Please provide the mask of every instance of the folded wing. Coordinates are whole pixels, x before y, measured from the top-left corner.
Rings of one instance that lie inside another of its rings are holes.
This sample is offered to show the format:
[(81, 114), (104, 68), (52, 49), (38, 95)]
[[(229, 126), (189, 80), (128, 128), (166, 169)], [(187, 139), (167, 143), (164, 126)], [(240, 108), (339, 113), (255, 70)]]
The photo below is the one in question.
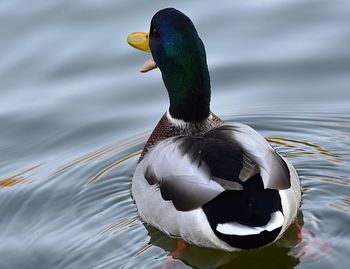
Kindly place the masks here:
[(287, 165), (263, 137), (247, 125), (235, 123), (213, 129), (201, 136), (182, 136), (167, 139), (157, 144), (146, 156), (142, 162), (145, 162), (143, 174), (149, 184), (159, 186), (163, 199), (172, 201), (177, 210), (188, 211), (202, 206), (213, 199), (226, 190), (242, 190), (244, 182), (259, 172), (265, 189), (285, 189), (290, 187), (290, 177)]

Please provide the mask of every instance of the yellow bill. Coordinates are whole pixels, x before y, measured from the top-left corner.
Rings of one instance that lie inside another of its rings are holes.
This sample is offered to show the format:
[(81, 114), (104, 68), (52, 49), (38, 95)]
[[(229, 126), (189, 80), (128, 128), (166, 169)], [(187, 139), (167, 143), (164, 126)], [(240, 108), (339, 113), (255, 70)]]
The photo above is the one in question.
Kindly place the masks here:
[[(128, 44), (137, 49), (147, 52), (151, 52), (151, 50), (149, 44), (149, 34), (145, 32), (136, 32), (131, 34), (130, 34), (127, 39)], [(151, 59), (147, 60), (141, 67), (140, 71), (143, 72), (147, 72), (151, 70), (156, 68), (157, 66), (152, 57)]]
[(145, 32), (135, 32), (131, 34), (130, 34), (127, 39), (127, 42), (133, 47), (146, 52), (150, 52), (151, 51), (149, 45), (149, 34)]

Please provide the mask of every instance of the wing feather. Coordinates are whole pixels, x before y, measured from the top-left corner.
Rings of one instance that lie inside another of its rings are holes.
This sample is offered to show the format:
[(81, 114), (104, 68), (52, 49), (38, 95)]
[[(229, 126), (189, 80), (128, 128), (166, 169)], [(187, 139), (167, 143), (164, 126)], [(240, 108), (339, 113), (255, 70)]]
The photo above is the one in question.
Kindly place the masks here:
[(176, 208), (181, 211), (188, 211), (199, 207), (213, 199), (218, 195), (225, 190), (220, 184), (210, 178), (210, 171), (206, 164), (198, 159), (194, 161), (187, 154), (183, 154), (179, 147), (181, 144), (181, 139), (170, 138), (161, 142), (152, 150), (148, 153), (143, 161), (148, 163), (144, 171), (144, 175), (150, 184), (159, 184), (160, 191), (164, 200), (171, 200)]
[(150, 185), (158, 184), (163, 199), (171, 201), (179, 211), (188, 211), (202, 206), (216, 197), (225, 190), (232, 190), (239, 191), (243, 189), (244, 183), (259, 172), (265, 189), (286, 189), (290, 187), (290, 173), (287, 165), (264, 138), (249, 126), (239, 123), (223, 125), (211, 130), (202, 136), (181, 136), (167, 139), (157, 144), (144, 158), (144, 176)]
[[(233, 123), (229, 125), (227, 124), (209, 131), (206, 135), (211, 135), (225, 137), (235, 143), (250, 160), (257, 164), (263, 181), (264, 187), (267, 189), (276, 189), (280, 190), (287, 189), (291, 186), (290, 179), (290, 173), (287, 165), (282, 158), (260, 134), (250, 127), (241, 123)], [(252, 173), (254, 170), (247, 169), (247, 173)], [(247, 160), (245, 164), (248, 164)]]

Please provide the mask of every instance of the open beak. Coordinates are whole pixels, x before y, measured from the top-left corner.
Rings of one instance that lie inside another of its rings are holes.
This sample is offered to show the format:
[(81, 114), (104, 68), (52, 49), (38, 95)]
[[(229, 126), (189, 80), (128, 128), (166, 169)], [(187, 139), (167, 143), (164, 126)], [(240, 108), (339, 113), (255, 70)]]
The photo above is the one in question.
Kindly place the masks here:
[[(151, 50), (149, 44), (149, 34), (145, 32), (137, 32), (130, 34), (127, 39), (128, 44), (129, 44), (133, 47), (146, 52), (151, 52)], [(140, 71), (144, 73), (156, 68), (157, 66), (152, 57), (151, 59), (149, 59), (141, 66)]]

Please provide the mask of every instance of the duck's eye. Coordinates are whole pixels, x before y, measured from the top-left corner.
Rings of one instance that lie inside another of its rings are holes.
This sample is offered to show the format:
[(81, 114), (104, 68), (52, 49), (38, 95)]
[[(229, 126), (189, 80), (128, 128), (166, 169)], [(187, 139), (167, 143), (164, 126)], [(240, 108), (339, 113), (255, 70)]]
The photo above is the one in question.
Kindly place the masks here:
[(152, 33), (153, 31), (153, 36), (158, 37), (159, 37), (159, 34), (156, 28), (153, 28)]

